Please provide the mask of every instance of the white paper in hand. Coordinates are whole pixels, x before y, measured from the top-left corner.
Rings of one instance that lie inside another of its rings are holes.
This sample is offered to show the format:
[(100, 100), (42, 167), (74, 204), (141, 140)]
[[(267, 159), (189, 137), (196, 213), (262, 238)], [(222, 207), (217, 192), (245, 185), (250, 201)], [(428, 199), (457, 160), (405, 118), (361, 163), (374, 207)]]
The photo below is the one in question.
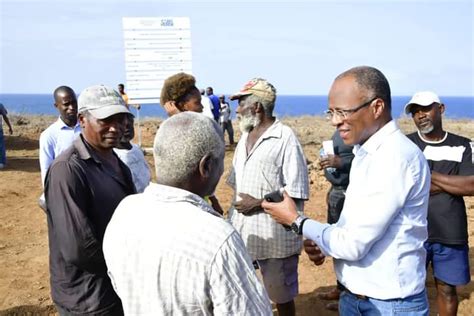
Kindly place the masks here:
[(334, 155), (334, 153), (333, 140), (327, 140), (322, 142), (323, 148), (326, 155)]

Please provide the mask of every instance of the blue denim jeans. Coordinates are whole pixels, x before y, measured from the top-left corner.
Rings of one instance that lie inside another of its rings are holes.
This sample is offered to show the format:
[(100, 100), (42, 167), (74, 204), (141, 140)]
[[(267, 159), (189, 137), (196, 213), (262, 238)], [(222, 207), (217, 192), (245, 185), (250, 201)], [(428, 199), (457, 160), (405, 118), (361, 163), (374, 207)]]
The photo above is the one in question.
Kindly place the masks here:
[(365, 299), (361, 299), (350, 293), (344, 290), (341, 294), (339, 302), (339, 312), (341, 316), (366, 315), (370, 316), (401, 315), (407, 316), (416, 315), (429, 315), (429, 305), (426, 290), (424, 290), (420, 293), (403, 299), (380, 300), (371, 298)]
[(6, 153), (4, 137), (3, 130), (1, 126), (0, 127), (0, 162), (1, 164), (5, 164), (6, 162)]

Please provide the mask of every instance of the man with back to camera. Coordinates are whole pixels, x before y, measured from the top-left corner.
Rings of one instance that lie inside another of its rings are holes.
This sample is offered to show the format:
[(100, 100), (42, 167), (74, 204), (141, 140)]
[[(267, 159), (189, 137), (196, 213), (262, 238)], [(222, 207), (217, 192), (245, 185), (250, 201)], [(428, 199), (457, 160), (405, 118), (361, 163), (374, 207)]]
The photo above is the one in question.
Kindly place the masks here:
[(219, 99), (213, 92), (213, 88), (211, 87), (207, 87), (206, 89), (206, 93), (207, 97), (211, 100), (213, 106), (212, 111), (214, 117), (214, 121), (219, 122), (220, 110), (220, 103)]
[(57, 157), (47, 171), (45, 182), (50, 260), (51, 297), (60, 315), (90, 314), (99, 315), (122, 315), (123, 311), (120, 299), (115, 293), (109, 278), (102, 250), (102, 242), (105, 229), (116, 207), (125, 196), (136, 192), (130, 171), (113, 152), (123, 134), (124, 126), (130, 113), (120, 95), (111, 88), (101, 85), (87, 88), (81, 92), (78, 101), (78, 118), (82, 132), (72, 145)]
[[(54, 107), (59, 111), (59, 118), (45, 130), (41, 133), (39, 141), (39, 158), (42, 184), (44, 185), (47, 170), (57, 156), (72, 145), (73, 141), (78, 137), (81, 131), (77, 116), (77, 100), (76, 95), (73, 89), (67, 86), (59, 86), (53, 91), (54, 103)], [(40, 206), (46, 211), (44, 194), (41, 195), (39, 202)]]
[(241, 235), (251, 256), (259, 266), (265, 287), (271, 300), (276, 304), (279, 315), (295, 315), (294, 299), (298, 293), (298, 261), (302, 246), (302, 239), (275, 222), (261, 209), (261, 203), (265, 195), (283, 187), (297, 200), (299, 212), (303, 212), (304, 202), (309, 196), (308, 174), (305, 157), (301, 146), (293, 131), (273, 116), (276, 97), (276, 88), (266, 80), (261, 78), (254, 78), (245, 84), (240, 91), (233, 95), (231, 99), (238, 99), (239, 104), (236, 111), (240, 120), (241, 137), (235, 151), (231, 171), (227, 182), (234, 190), (234, 202), (229, 211), (229, 220)]
[(202, 198), (213, 192), (223, 172), (224, 164), (224, 145), (221, 132), (216, 122), (200, 114), (192, 112), (184, 112), (172, 116), (161, 124), (154, 141), (154, 154), (157, 183), (151, 183), (143, 193), (127, 197), (118, 206), (107, 228), (104, 239), (104, 252), (110, 277), (123, 303), (125, 313), (131, 315), (272, 315), (271, 307), (267, 294), (257, 278), (244, 244), (237, 231)]
[(463, 196), (474, 196), (474, 163), (472, 153), (473, 143), (467, 138), (444, 131), (442, 125), (442, 115), (445, 110), (445, 106), (436, 94), (430, 91), (423, 91), (415, 93), (405, 107), (405, 114), (411, 114), (418, 131), (407, 135), (423, 152), (428, 162), (431, 172), (431, 184), (428, 214), (428, 239), (425, 245), (427, 252), (427, 267), (431, 262), (437, 293), (436, 299), (439, 315), (456, 315), (458, 306), (456, 287), (470, 282), (469, 252), (466, 209)]
[(262, 202), (262, 206), (278, 222), (291, 226), (294, 231), (306, 237), (305, 250), (316, 264), (321, 264), (325, 255), (333, 256), (336, 275), (343, 288), (339, 302), (339, 315), (428, 315), (428, 302), (425, 288), (426, 270), (426, 252), (423, 245), (427, 237), (427, 215), (430, 181), (429, 167), (421, 151), (400, 130), (391, 116), (391, 95), (388, 81), (380, 71), (372, 67), (360, 66), (345, 71), (336, 78), (330, 89), (328, 116), (346, 145), (354, 145), (354, 157), (351, 167), (349, 185), (346, 192), (346, 197), (339, 221), (334, 224), (323, 224), (298, 214), (291, 198), (285, 192), (283, 203)]

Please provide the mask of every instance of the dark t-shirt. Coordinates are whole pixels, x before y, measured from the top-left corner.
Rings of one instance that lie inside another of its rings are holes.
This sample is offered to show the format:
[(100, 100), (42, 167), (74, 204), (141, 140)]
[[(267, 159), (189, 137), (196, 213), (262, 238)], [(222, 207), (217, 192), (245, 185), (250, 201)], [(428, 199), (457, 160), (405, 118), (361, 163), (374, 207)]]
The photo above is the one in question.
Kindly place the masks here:
[(135, 189), (130, 171), (126, 165), (117, 158), (122, 174), (117, 174), (114, 170), (103, 163), (95, 152), (80, 135), (73, 143), (71, 147), (58, 156), (48, 170), (45, 181), (45, 194), (47, 206), (48, 233), (49, 239), (51, 291), (53, 301), (62, 308), (76, 314), (98, 314), (103, 315), (114, 314), (116, 310), (121, 310), (121, 301), (114, 291), (108, 275), (102, 248), (102, 242), (106, 227), (117, 206), (125, 196), (135, 193)]
[(354, 155), (352, 151), (354, 147), (345, 144), (340, 136), (337, 130), (332, 137), (334, 150), (334, 154), (340, 156), (341, 160), (341, 167), (330, 173), (327, 169), (324, 170), (324, 174), (327, 180), (334, 186), (347, 188), (349, 181), (349, 176), (351, 165)]
[[(467, 222), (466, 209), (464, 200), (462, 196), (453, 195), (446, 192), (430, 195), (428, 214), (428, 241), (451, 245), (462, 245), (468, 243)], [(469, 139), (456, 135), (447, 132), (445, 138), (437, 142), (429, 142), (421, 138), (418, 132), (411, 134), (407, 135), (423, 152), (427, 160), (431, 170), (440, 173), (450, 175), (461, 175), (465, 176), (474, 175), (474, 167), (471, 148)]]

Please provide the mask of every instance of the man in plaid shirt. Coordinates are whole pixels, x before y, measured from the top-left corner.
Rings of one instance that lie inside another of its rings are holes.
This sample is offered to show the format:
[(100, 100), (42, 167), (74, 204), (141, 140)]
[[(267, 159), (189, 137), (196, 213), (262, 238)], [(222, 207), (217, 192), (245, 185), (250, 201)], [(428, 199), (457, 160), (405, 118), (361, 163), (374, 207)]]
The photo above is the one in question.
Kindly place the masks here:
[(109, 275), (116, 291), (120, 297), (126, 315), (249, 315), (268, 316), (272, 315), (271, 305), (265, 290), (258, 280), (250, 257), (238, 232), (202, 198), (213, 192), (223, 172), (225, 148), (220, 128), (216, 122), (200, 114), (188, 111), (174, 115), (162, 123), (156, 135), (154, 145), (154, 158), (157, 177), (156, 183), (150, 183), (143, 193), (132, 195), (122, 201), (117, 208), (106, 230), (103, 247)]
[(236, 111), (239, 117), (242, 134), (234, 155), (232, 170), (227, 182), (234, 190), (234, 202), (229, 211), (229, 219), (244, 241), (248, 251), (260, 268), (264, 284), (271, 300), (276, 304), (279, 315), (295, 315), (294, 297), (298, 294), (298, 277), (297, 273), (298, 259), (302, 246), (301, 237), (277, 223), (261, 209), (260, 205), (265, 195), (284, 187), (287, 193), (298, 202), (299, 212), (303, 212), (304, 200), (308, 199), (308, 178), (306, 162), (301, 145), (292, 130), (273, 116), (273, 111), (276, 98), (276, 90), (267, 80), (256, 78), (251, 80), (237, 93), (231, 97), (232, 100), (239, 99), (239, 105)]

